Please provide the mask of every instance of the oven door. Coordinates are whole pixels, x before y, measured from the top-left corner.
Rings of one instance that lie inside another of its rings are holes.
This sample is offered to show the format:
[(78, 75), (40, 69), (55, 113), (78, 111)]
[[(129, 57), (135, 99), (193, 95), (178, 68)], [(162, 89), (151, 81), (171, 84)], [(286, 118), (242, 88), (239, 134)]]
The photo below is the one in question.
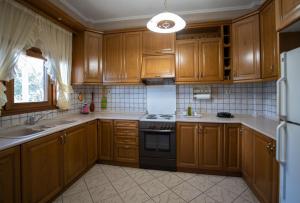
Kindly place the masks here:
[(142, 130), (140, 133), (141, 137), (140, 142), (140, 153), (142, 157), (152, 157), (169, 158), (171, 159), (176, 157), (176, 143), (175, 132), (166, 130)]

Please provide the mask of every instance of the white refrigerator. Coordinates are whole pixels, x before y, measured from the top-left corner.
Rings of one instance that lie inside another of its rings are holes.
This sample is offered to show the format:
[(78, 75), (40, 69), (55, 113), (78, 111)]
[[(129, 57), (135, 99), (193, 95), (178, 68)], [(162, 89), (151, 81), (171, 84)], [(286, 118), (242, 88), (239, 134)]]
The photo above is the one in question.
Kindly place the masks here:
[(281, 54), (281, 77), (277, 82), (277, 90), (278, 100), (277, 109), (281, 122), (277, 128), (276, 135), (277, 139), (276, 156), (277, 161), (280, 163), (280, 203), (300, 203), (300, 48)]

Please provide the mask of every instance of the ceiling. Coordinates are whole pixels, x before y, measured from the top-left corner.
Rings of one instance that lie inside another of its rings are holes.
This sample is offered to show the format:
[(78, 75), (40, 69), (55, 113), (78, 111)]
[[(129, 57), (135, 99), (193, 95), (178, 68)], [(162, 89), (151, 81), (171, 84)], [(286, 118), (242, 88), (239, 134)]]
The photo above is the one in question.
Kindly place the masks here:
[[(101, 30), (108, 30), (128, 28), (139, 27), (145, 27), (146, 22), (153, 16), (160, 12), (164, 11), (164, 0), (49, 0), (54, 4), (87, 26)], [(188, 22), (202, 22), (207, 21), (232, 19), (240, 16), (256, 8), (264, 2), (264, 0), (167, 0), (167, 10), (178, 14)]]

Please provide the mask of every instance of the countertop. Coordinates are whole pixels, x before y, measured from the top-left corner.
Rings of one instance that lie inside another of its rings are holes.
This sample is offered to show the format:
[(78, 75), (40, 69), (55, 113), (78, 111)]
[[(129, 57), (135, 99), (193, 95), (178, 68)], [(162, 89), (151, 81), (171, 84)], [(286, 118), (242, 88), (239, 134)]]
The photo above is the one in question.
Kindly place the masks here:
[[(32, 140), (52, 134), (75, 126), (84, 123), (98, 119), (128, 120), (138, 120), (145, 114), (141, 113), (95, 113), (86, 115), (78, 114), (72, 114), (55, 119), (49, 121), (57, 120), (75, 120), (75, 122), (69, 124), (65, 124), (50, 128), (44, 131), (28, 136), (24, 138), (0, 138), (0, 150), (2, 150), (22, 144)], [(202, 117), (194, 117), (180, 116), (176, 116), (176, 121), (181, 122), (196, 122), (219, 123), (240, 123), (275, 140), (275, 133), (278, 122), (269, 119), (257, 117), (246, 115), (237, 115), (233, 118), (228, 119), (224, 118), (217, 118), (215, 114), (203, 114)], [(9, 133), (11, 130), (20, 128), (25, 126), (19, 126), (21, 127), (16, 127), (4, 129), (0, 129), (0, 134)], [(41, 125), (45, 124), (50, 120), (43, 120), (36, 125)], [(30, 125), (26, 127), (31, 127)]]

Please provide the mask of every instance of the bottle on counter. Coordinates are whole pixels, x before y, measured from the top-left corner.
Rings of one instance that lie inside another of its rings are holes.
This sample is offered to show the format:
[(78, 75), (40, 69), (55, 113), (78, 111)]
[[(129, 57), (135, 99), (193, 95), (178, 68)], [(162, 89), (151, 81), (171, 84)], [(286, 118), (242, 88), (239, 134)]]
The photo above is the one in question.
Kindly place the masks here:
[(187, 114), (188, 116), (192, 116), (192, 107), (190, 106), (188, 106), (187, 110)]

